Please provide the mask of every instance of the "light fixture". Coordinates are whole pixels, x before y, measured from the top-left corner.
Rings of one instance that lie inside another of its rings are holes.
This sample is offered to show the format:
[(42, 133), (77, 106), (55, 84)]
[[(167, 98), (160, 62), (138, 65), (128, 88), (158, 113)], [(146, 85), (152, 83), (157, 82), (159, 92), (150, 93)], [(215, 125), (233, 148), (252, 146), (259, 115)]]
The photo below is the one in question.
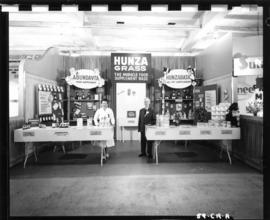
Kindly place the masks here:
[(81, 56), (80, 53), (79, 53), (75, 51), (70, 51), (70, 56), (73, 57), (77, 57)]
[(120, 24), (125, 24), (125, 22), (123, 21), (118, 21), (115, 23)]
[(175, 25), (177, 24), (174, 22), (169, 22), (168, 25), (172, 25), (170, 26)]

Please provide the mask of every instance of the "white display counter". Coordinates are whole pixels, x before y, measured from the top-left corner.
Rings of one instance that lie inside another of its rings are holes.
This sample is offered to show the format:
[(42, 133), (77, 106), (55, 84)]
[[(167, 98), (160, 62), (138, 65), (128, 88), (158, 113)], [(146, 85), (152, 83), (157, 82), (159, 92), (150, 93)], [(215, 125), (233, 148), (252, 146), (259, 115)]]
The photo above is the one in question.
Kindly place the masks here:
[[(25, 166), (30, 152), (30, 148), (32, 147), (32, 142), (66, 142), (71, 141), (69, 142), (78, 141), (97, 141), (108, 140), (113, 139), (114, 131), (113, 127), (95, 127), (97, 126), (88, 127), (84, 126), (84, 127), (71, 126), (67, 128), (55, 128), (49, 127), (43, 128), (35, 127), (28, 129), (24, 130), (22, 129), (18, 129), (14, 130), (14, 142), (25, 142), (25, 155), (24, 168)], [(103, 154), (104, 150), (101, 146), (101, 167), (103, 164)], [(36, 147), (35, 145), (34, 150), (35, 159), (37, 160), (36, 151)]]
[[(147, 140), (151, 140), (154, 141), (154, 152), (155, 150), (154, 156), (156, 160), (156, 164), (158, 164), (158, 147), (162, 141), (167, 140), (229, 140), (240, 139), (240, 128), (213, 127), (181, 126), (160, 127), (156, 126), (146, 126), (146, 136)], [(231, 165), (231, 160), (228, 143), (226, 143), (226, 151)]]

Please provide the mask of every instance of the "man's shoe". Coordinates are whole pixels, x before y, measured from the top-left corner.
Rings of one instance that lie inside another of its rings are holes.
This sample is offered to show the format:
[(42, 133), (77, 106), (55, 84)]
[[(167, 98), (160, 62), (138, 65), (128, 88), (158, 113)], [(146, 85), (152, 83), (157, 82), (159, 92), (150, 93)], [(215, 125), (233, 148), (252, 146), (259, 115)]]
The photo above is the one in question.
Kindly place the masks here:
[(140, 157), (146, 156), (146, 154), (142, 154), (142, 153), (137, 156)]

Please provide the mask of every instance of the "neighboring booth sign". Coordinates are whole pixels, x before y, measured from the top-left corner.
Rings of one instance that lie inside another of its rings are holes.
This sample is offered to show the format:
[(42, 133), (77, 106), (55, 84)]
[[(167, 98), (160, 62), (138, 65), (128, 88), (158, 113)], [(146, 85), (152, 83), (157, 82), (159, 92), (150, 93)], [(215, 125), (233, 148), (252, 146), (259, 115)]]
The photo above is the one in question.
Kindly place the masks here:
[(104, 78), (103, 80), (100, 76), (100, 73), (98, 69), (91, 70), (89, 69), (83, 69), (75, 70), (75, 68), (70, 68), (70, 71), (71, 75), (66, 77), (66, 81), (69, 85), (73, 85), (79, 88), (84, 89), (90, 89), (98, 87), (102, 87), (104, 84)]
[(218, 101), (218, 88), (217, 84), (212, 84), (214, 85), (208, 85), (204, 86), (204, 94), (205, 104), (205, 108), (207, 112), (211, 112), (211, 107), (217, 105)]
[(246, 106), (247, 106), (249, 101), (255, 99), (256, 80), (256, 76), (240, 76), (242, 77), (237, 77), (237, 97), (240, 114), (249, 115), (246, 110)]
[(243, 57), (242, 55), (242, 57), (234, 59), (234, 76), (254, 75), (262, 75), (263, 73), (263, 61), (262, 57)]
[(111, 58), (112, 80), (116, 82), (148, 82), (150, 78), (151, 68), (151, 54), (144, 54), (122, 53), (113, 53), (112, 52), (111, 57)]
[(204, 101), (205, 103), (204, 97), (205, 99), (204, 94), (204, 90), (203, 86), (199, 86), (201, 87), (195, 87), (193, 91), (193, 95), (195, 108), (200, 108), (200, 107), (204, 108)]
[(160, 78), (159, 81), (162, 84), (164, 84), (171, 88), (178, 89), (186, 88), (192, 84), (192, 80), (194, 80), (194, 75), (189, 73), (187, 70), (183, 69), (173, 69), (168, 72), (170, 73), (165, 74), (164, 77)]
[(214, 85), (209, 85), (197, 87), (194, 88), (194, 100), (195, 108), (200, 108), (200, 107), (204, 108), (209, 112), (211, 112), (211, 107), (217, 105), (218, 101), (218, 88), (217, 84), (212, 84)]
[(48, 115), (52, 114), (52, 104), (53, 98), (51, 92), (47, 91), (39, 91), (39, 92), (38, 96), (39, 95), (38, 99), (39, 97), (39, 103), (38, 101), (39, 105), (39, 115)]

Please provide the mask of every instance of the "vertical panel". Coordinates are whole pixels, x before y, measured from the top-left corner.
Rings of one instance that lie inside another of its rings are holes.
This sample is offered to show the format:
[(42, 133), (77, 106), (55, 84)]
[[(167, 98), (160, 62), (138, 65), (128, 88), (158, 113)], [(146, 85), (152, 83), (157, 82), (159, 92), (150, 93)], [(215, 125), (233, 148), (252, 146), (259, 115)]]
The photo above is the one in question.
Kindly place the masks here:
[[(144, 105), (144, 99), (146, 96), (146, 84), (144, 83), (117, 83), (116, 86), (116, 111), (117, 123), (117, 127), (122, 126), (130, 127), (134, 127), (136, 128), (131, 131), (132, 135), (137, 132), (137, 128), (138, 122), (139, 111)], [(119, 134), (120, 130), (118, 127), (117, 132), (117, 137), (120, 138), (121, 134)], [(131, 138), (127, 136), (125, 131), (125, 139), (129, 139)]]

